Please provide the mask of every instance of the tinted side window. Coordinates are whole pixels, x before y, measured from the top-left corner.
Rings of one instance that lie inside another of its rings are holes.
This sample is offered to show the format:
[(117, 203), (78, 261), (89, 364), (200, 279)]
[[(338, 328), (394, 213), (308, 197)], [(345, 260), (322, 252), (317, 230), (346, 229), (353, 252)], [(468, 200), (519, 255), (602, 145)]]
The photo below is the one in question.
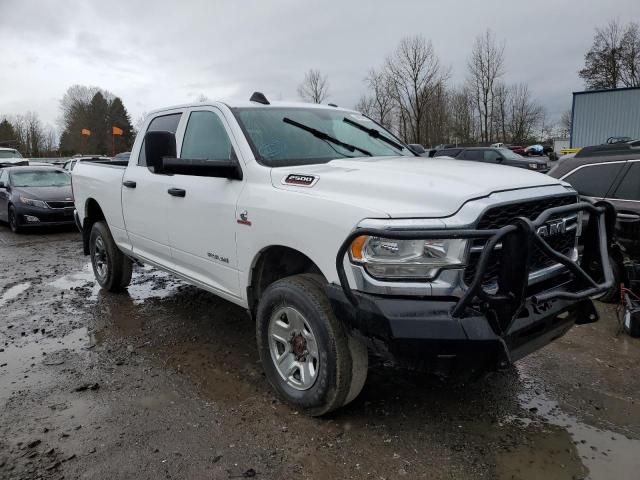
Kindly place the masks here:
[(635, 200), (640, 201), (640, 162), (633, 162), (627, 173), (612, 196), (612, 198), (628, 200)]
[(218, 115), (210, 111), (197, 111), (191, 113), (188, 122), (184, 136), (180, 157), (187, 159), (218, 160), (230, 160), (232, 148), (231, 143), (223, 124)]
[(483, 152), (484, 151), (478, 150), (465, 150), (463, 159), (468, 160), (481, 161), (484, 159)]
[[(167, 131), (175, 134), (182, 114), (179, 113), (156, 117), (152, 120), (146, 132), (157, 131)], [(143, 140), (138, 160), (138, 165), (143, 166), (147, 166), (145, 151), (145, 144)]]
[(601, 198), (605, 197), (612, 184), (624, 166), (624, 163), (616, 163), (614, 164), (597, 164), (586, 166), (567, 176), (564, 180), (571, 184), (580, 194), (588, 196)]
[(493, 150), (486, 150), (482, 152), (483, 154), (483, 161), (487, 162), (496, 163), (498, 158), (501, 158), (501, 156), (497, 151)]
[(3, 169), (1, 170), (0, 171), (0, 182), (4, 182), (6, 185), (8, 182), (8, 176), (5, 169), (4, 171)]
[(435, 156), (444, 156), (455, 157), (459, 154), (461, 150), (459, 149), (444, 149), (437, 152), (436, 152)]

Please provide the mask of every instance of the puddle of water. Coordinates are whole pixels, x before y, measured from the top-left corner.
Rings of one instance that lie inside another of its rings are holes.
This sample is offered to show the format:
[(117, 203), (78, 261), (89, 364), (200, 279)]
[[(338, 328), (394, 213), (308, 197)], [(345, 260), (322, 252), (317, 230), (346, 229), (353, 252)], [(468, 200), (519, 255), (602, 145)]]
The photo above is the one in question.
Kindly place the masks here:
[(52, 286), (64, 290), (69, 290), (69, 289), (82, 287), (91, 282), (95, 284), (95, 280), (90, 262), (82, 269), (82, 271), (70, 274), (60, 277), (48, 284)]
[[(169, 296), (174, 293), (177, 287), (183, 283), (170, 274), (165, 272), (156, 270), (152, 267), (148, 266), (139, 267), (135, 266), (131, 283), (127, 289), (129, 296), (136, 302), (141, 302), (153, 298), (164, 298)], [(101, 288), (95, 279), (91, 264), (87, 263), (80, 272), (77, 272), (60, 277), (48, 284), (62, 290), (67, 290), (85, 287), (90, 289), (89, 300), (96, 301)]]
[(13, 286), (5, 290), (0, 298), (0, 306), (4, 305), (7, 302), (15, 298), (22, 293), (27, 290), (31, 285), (30, 281), (29, 282), (21, 283)]
[(6, 401), (12, 394), (14, 390), (22, 389), (26, 386), (35, 384), (46, 380), (50, 377), (43, 369), (64, 363), (65, 352), (70, 353), (79, 351), (89, 343), (88, 329), (84, 327), (76, 330), (63, 337), (51, 338), (45, 338), (22, 345), (12, 345), (5, 347), (5, 351), (0, 353), (0, 367), (0, 384), (4, 385), (0, 390), (0, 402)]
[[(564, 451), (568, 454), (557, 457), (570, 466), (572, 460), (571, 449), (575, 449), (581, 462), (588, 470), (587, 478), (595, 480), (610, 478), (623, 479), (639, 478), (635, 475), (640, 471), (640, 440), (630, 439), (623, 435), (604, 429), (596, 428), (581, 421), (577, 418), (562, 411), (556, 401), (550, 399), (538, 389), (534, 388), (532, 379), (521, 372), (520, 374), (527, 388), (518, 398), (521, 408), (533, 412), (551, 427), (546, 433), (547, 438), (545, 443), (549, 445), (558, 444), (557, 448), (553, 449), (555, 453)], [(512, 417), (507, 419), (508, 422), (519, 421), (527, 428), (532, 427), (531, 420)], [(536, 473), (535, 468), (530, 468), (531, 473), (546, 476), (550, 471), (542, 469)], [(531, 447), (525, 450), (531, 455)], [(531, 462), (530, 467), (534, 467), (535, 462)], [(524, 476), (521, 478), (537, 478)], [(566, 442), (568, 436), (570, 441)]]

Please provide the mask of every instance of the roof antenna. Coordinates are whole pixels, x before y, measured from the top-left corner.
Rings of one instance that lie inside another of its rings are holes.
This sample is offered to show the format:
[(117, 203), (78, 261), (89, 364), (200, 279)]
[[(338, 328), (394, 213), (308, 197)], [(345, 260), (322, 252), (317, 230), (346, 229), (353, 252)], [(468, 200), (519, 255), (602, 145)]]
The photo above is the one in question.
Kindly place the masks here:
[(250, 101), (266, 105), (269, 105), (270, 103), (264, 94), (260, 92), (254, 92), (250, 98)]

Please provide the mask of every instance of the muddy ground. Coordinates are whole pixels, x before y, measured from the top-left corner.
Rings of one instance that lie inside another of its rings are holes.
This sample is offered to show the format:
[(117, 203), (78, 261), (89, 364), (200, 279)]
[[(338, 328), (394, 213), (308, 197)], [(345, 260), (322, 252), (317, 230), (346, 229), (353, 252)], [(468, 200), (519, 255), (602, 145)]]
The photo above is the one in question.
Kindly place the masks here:
[(567, 336), (520, 362), (515, 369), (493, 375), (469, 386), (452, 385), (380, 365), (372, 366), (365, 389), (356, 401), (326, 419), (307, 418), (276, 400), (263, 376), (255, 346), (253, 323), (242, 309), (150, 268), (136, 267), (129, 293), (113, 295), (98, 289), (76, 232), (39, 232), (16, 236), (0, 225), (0, 478), (57, 479), (185, 478), (194, 479), (258, 478), (271, 479), (295, 478), (562, 479), (637, 479), (640, 471), (640, 341), (619, 334), (613, 308), (599, 305), (603, 318), (596, 324), (575, 327)]

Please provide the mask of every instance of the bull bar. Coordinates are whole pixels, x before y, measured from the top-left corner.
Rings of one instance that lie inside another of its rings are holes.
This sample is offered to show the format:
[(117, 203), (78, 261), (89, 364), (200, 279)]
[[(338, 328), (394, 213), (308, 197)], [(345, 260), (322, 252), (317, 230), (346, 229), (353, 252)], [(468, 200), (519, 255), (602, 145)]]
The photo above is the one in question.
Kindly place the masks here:
[[(352, 290), (344, 266), (345, 257), (354, 239), (362, 235), (376, 236), (393, 239), (488, 239), (479, 259), (473, 280), (454, 305), (450, 313), (452, 317), (464, 318), (471, 304), (479, 301), (483, 307), (494, 311), (500, 323), (505, 329), (512, 323), (527, 301), (535, 306), (557, 299), (582, 301), (606, 292), (613, 285), (613, 276), (608, 253), (615, 213), (613, 206), (606, 202), (595, 202), (585, 197), (580, 197), (580, 201), (574, 204), (548, 208), (534, 220), (523, 217), (516, 218), (507, 225), (497, 229), (449, 229), (407, 228), (389, 229), (357, 228), (347, 236), (338, 251), (336, 259), (336, 267), (342, 291), (353, 307), (357, 309), (359, 300)], [(589, 220), (582, 232), (583, 248), (580, 263), (553, 249), (537, 231), (554, 216), (576, 212), (589, 212)], [(560, 288), (544, 291), (528, 297), (531, 252), (534, 245), (538, 246), (544, 254), (566, 267), (575, 278), (571, 284), (575, 291)], [(484, 288), (483, 282), (493, 250), (500, 241), (502, 245), (502, 256), (509, 261), (501, 261), (497, 279), (497, 290), (493, 294)], [(593, 265), (599, 265), (603, 281), (597, 282), (585, 270), (593, 271)]]

